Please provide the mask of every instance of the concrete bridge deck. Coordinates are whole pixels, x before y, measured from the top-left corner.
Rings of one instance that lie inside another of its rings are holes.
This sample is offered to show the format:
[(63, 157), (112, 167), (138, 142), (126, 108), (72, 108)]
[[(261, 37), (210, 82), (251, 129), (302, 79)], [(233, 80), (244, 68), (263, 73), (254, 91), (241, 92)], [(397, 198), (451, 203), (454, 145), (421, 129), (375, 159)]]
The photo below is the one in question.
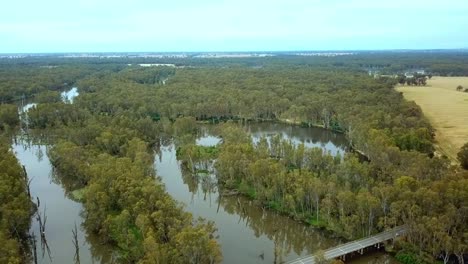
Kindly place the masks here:
[[(393, 239), (405, 233), (406, 231), (406, 226), (399, 226), (394, 228), (372, 236), (340, 245), (329, 249), (324, 252), (324, 257), (329, 260), (341, 257), (354, 252), (357, 252), (371, 246), (378, 245), (388, 240)], [(315, 255), (310, 255), (305, 257), (294, 260), (286, 263), (291, 264), (315, 264)]]

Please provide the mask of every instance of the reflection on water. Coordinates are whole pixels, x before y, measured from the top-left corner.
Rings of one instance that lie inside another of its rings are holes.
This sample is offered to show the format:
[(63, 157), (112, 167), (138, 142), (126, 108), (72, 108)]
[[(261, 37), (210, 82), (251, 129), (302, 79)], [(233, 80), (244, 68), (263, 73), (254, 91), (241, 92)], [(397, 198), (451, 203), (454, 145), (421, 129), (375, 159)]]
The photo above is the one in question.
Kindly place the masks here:
[[(172, 197), (186, 205), (186, 209), (196, 217), (200, 216), (215, 222), (218, 229), (219, 240), (222, 248), (224, 263), (279, 263), (312, 253), (319, 249), (325, 249), (338, 244), (340, 241), (310, 227), (268, 210), (263, 210), (253, 202), (238, 196), (220, 196), (216, 183), (216, 179), (212, 170), (194, 175), (182, 170), (177, 159), (174, 145), (170, 143), (160, 149), (155, 164), (158, 174), (166, 186), (167, 191)], [(41, 252), (38, 222), (34, 218), (30, 232), (37, 236), (39, 263), (72, 263), (75, 251), (72, 239), (72, 233), (75, 223), (78, 227), (78, 235), (81, 263), (114, 263), (114, 257), (109, 248), (101, 244), (96, 236), (88, 235), (84, 227), (83, 209), (80, 203), (73, 201), (69, 191), (75, 189), (74, 182), (63, 175), (55, 174), (48, 158), (46, 146), (19, 140), (12, 147), (21, 164), (25, 166), (31, 180), (31, 193), (34, 198), (39, 197), (41, 202), (40, 211), (46, 211), (47, 219), (45, 231), (52, 258)], [(343, 135), (337, 135), (328, 131), (311, 128), (291, 127), (287, 125), (263, 123), (265, 124), (252, 124), (247, 127), (255, 139), (262, 135), (271, 136), (278, 133), (295, 142), (303, 142), (308, 146), (319, 146), (332, 153), (345, 152), (347, 144)], [(386, 254), (378, 253), (367, 258), (359, 259), (350, 263), (394, 263)], [(205, 130), (205, 134), (196, 140), (197, 144), (208, 146), (219, 144), (220, 139)], [(210, 163), (209, 168), (214, 167)]]
[(38, 103), (29, 103), (25, 105), (20, 108), (20, 113), (25, 112), (26, 112), (32, 108), (38, 105), (36, 104)]
[[(325, 237), (311, 228), (290, 219), (267, 210), (262, 210), (252, 202), (237, 196), (229, 196), (221, 197), (215, 188), (206, 188), (201, 179), (199, 185), (196, 179), (192, 179), (189, 174), (184, 175), (176, 158), (175, 147), (172, 145), (162, 148), (156, 160), (157, 173), (165, 184), (168, 192), (172, 197), (186, 205), (186, 210), (190, 212), (196, 217), (200, 216), (215, 222), (218, 229), (219, 239), (222, 249), (224, 263), (272, 263), (276, 261), (293, 259), (299, 256), (308, 254), (320, 248), (333, 245), (337, 241)], [(208, 174), (198, 177), (213, 177)]]
[[(269, 142), (273, 136), (279, 135), (284, 139), (290, 140), (295, 146), (303, 143), (305, 147), (310, 148), (314, 147), (323, 149), (327, 153), (335, 156), (339, 153), (342, 157), (345, 152), (349, 150), (349, 144), (346, 135), (315, 127), (301, 127), (282, 123), (266, 122), (261, 123), (247, 123), (244, 127), (247, 132), (251, 134), (253, 142), (255, 143), (259, 141), (261, 137), (266, 137)], [(216, 127), (212, 125), (206, 125), (201, 128), (201, 132), (199, 136), (196, 140), (196, 145), (209, 146), (213, 146), (217, 144), (221, 141), (220, 138), (216, 136)]]
[(380, 251), (372, 252), (362, 256), (357, 257), (346, 262), (348, 264), (401, 264), (395, 258), (381, 250)]
[(79, 95), (77, 87), (74, 87), (68, 91), (65, 91), (61, 93), (61, 97), (64, 102), (67, 103), (73, 103), (73, 99), (77, 96)]
[[(173, 197), (186, 205), (186, 209), (197, 217), (201, 216), (216, 223), (223, 255), (223, 263), (279, 263), (312, 253), (318, 250), (330, 247), (339, 243), (338, 239), (330, 238), (324, 233), (315, 229), (269, 210), (263, 210), (252, 201), (236, 196), (221, 196), (217, 189), (216, 179), (212, 170), (205, 173), (193, 174), (182, 169), (177, 159), (174, 145), (170, 144), (160, 150), (155, 163), (157, 173), (165, 184), (168, 192)], [(259, 124), (250, 124), (246, 128), (252, 135), (254, 142), (262, 136), (270, 137), (279, 134), (295, 143), (303, 142), (308, 147), (320, 147), (333, 154), (345, 152), (346, 146), (346, 141), (343, 135), (337, 135), (321, 129), (293, 127), (284, 124), (263, 123)], [(213, 135), (210, 126), (205, 126), (202, 130), (201, 136), (196, 140), (197, 145), (212, 146), (220, 143), (220, 138)], [(322, 131), (323, 135), (318, 136), (318, 132)]]
[[(75, 254), (75, 250), (72, 240), (72, 230), (76, 222), (78, 229), (77, 235), (80, 248), (80, 256), (81, 264), (90, 263), (110, 263), (110, 254), (109, 250), (100, 245), (94, 237), (88, 237), (82, 225), (84, 220), (82, 216), (82, 205), (72, 200), (66, 196), (63, 188), (54, 174), (52, 166), (46, 154), (47, 150), (45, 145), (36, 145), (28, 143), (24, 141), (19, 140), (12, 147), (20, 163), (25, 166), (26, 170), (31, 181), (30, 189), (34, 202), (38, 196), (40, 200), (39, 210), (43, 215), (44, 211), (47, 218), (45, 222), (45, 235), (50, 252), (50, 259), (46, 251), (42, 252), (41, 247), (40, 228), (37, 219), (33, 217), (30, 233), (34, 233), (37, 241), (37, 247), (38, 263), (73, 263), (73, 257)], [(42, 223), (46, 218), (42, 217)]]
[(247, 129), (252, 135), (254, 142), (256, 142), (263, 136), (267, 137), (267, 139), (279, 134), (285, 139), (291, 140), (291, 142), (297, 145), (303, 142), (305, 146), (310, 148), (315, 147), (321, 148), (335, 157), (338, 153), (343, 156), (343, 155), (348, 149), (349, 144), (344, 135), (320, 128), (312, 127), (308, 128), (278, 123), (265, 122), (263, 123), (251, 124), (247, 125)]
[(203, 136), (199, 138), (196, 139), (196, 144), (202, 146), (214, 146), (221, 142), (221, 139), (218, 137), (211, 135), (205, 133), (209, 133), (208, 131), (204, 131)]
[[(320, 249), (325, 249), (338, 245), (341, 241), (311, 227), (269, 210), (264, 210), (254, 202), (242, 197), (236, 196), (220, 195), (217, 185), (212, 163), (208, 165), (209, 170), (202, 173), (194, 174), (184, 169), (176, 157), (176, 152), (174, 144), (168, 144), (159, 150), (155, 163), (157, 173), (161, 178), (169, 194), (178, 201), (184, 204), (187, 211), (191, 212), (196, 217), (202, 217), (215, 222), (218, 229), (219, 241), (222, 249), (223, 263), (280, 263), (313, 253)], [(347, 150), (348, 144), (344, 135), (317, 128), (306, 128), (296, 127), (284, 124), (264, 123), (246, 125), (246, 130), (250, 132), (255, 143), (262, 136), (271, 137), (279, 134), (297, 144), (304, 143), (306, 147), (319, 147), (333, 155), (342, 154)], [(207, 125), (203, 127), (198, 138), (193, 140), (199, 145), (212, 146), (220, 143), (221, 139), (215, 135), (216, 127)], [(375, 252), (367, 258), (357, 258), (348, 263), (362, 264), (367, 263), (384, 263), (391, 264), (396, 263), (393, 258), (382, 252)]]

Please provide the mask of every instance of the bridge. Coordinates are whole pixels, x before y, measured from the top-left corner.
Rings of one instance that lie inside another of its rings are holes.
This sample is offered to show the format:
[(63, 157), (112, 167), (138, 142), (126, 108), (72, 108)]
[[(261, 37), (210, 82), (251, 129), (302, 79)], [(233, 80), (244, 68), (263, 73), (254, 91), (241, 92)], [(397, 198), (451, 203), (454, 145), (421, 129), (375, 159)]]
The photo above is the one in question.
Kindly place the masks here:
[[(388, 240), (393, 239), (403, 234), (407, 231), (407, 227), (403, 225), (394, 228), (372, 236), (340, 245), (329, 249), (324, 252), (324, 258), (328, 260), (339, 258), (342, 258), (344, 261), (346, 255), (354, 252), (358, 252), (363, 254), (365, 248), (375, 246), (379, 248), (382, 243)], [(315, 264), (315, 255), (309, 255), (286, 263), (290, 264)]]

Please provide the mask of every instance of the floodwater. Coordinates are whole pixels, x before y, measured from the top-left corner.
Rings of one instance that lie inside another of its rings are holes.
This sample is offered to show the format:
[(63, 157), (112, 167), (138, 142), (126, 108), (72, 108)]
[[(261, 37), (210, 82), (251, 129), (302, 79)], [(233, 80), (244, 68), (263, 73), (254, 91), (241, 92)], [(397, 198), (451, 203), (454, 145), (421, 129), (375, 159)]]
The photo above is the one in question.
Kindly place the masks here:
[[(269, 210), (263, 210), (252, 202), (242, 197), (234, 196), (220, 196), (216, 186), (215, 176), (204, 177), (199, 182), (188, 173), (183, 172), (176, 157), (175, 145), (171, 144), (162, 148), (156, 159), (156, 171), (164, 183), (169, 194), (178, 201), (186, 205), (186, 210), (190, 212), (196, 217), (202, 217), (208, 220), (214, 221), (218, 229), (219, 241), (221, 245), (223, 257), (223, 263), (280, 263), (313, 253), (319, 249), (325, 249), (336, 245), (341, 241), (311, 227)], [(345, 152), (346, 146), (346, 140), (343, 135), (336, 134), (322, 129), (294, 127), (285, 124), (266, 123), (250, 124), (246, 128), (251, 134), (254, 141), (258, 141), (261, 136), (270, 137), (280, 133), (283, 138), (289, 139), (294, 143), (304, 142), (308, 147), (320, 147), (333, 154)], [(205, 129), (205, 134), (196, 140), (197, 144), (206, 146), (215, 145), (220, 142), (219, 138), (210, 134), (209, 129)]]
[[(157, 155), (155, 164), (157, 175), (161, 177), (169, 194), (175, 199), (185, 205), (185, 209), (190, 212), (196, 217), (202, 217), (215, 223), (218, 229), (218, 240), (221, 246), (223, 257), (223, 263), (229, 264), (242, 263), (281, 263), (314, 253), (320, 249), (326, 249), (337, 245), (341, 243), (340, 239), (334, 238), (324, 232), (292, 219), (269, 210), (263, 210), (257, 205), (243, 197), (233, 196), (221, 196), (216, 186), (216, 180), (213, 174), (208, 177), (195, 178), (189, 173), (183, 171), (177, 158), (174, 144), (169, 144), (161, 148)], [(296, 144), (304, 143), (306, 147), (319, 147), (332, 155), (343, 154), (348, 150), (348, 144), (344, 135), (318, 128), (306, 128), (276, 123), (256, 123), (245, 126), (246, 130), (251, 134), (253, 142), (257, 142), (262, 136), (270, 138), (278, 134)], [(398, 263), (389, 255), (383, 252), (373, 252), (366, 256), (354, 258), (346, 263), (359, 264), (377, 263), (386, 264)], [(212, 146), (221, 142), (220, 138), (211, 133), (209, 126), (202, 129), (202, 135), (195, 140), (196, 144), (206, 146)]]
[(46, 146), (34, 144), (18, 139), (16, 144), (13, 144), (12, 148), (21, 164), (25, 166), (28, 175), (31, 182), (30, 189), (33, 200), (37, 203), (37, 196), (41, 202), (38, 211), (48, 219), (42, 218), (42, 222), (45, 222), (45, 233), (46, 243), (41, 242), (39, 223), (35, 215), (33, 218), (29, 234), (35, 234), (38, 263), (74, 263), (75, 249), (72, 239), (73, 237), (72, 232), (76, 223), (79, 248), (79, 256), (81, 264), (94, 263), (110, 263), (111, 252), (94, 239), (88, 236), (83, 226), (82, 207), (81, 203), (72, 200), (65, 190), (56, 174), (53, 171), (52, 166), (48, 158)]
[[(184, 204), (186, 209), (196, 217), (202, 217), (216, 223), (223, 256), (223, 263), (280, 263), (313, 253), (320, 249), (326, 249), (340, 243), (342, 241), (309, 226), (268, 210), (263, 210), (251, 201), (245, 198), (236, 196), (220, 196), (213, 173), (202, 179), (194, 179), (191, 174), (183, 172), (176, 157), (175, 145), (171, 143), (160, 148), (155, 160), (155, 168), (164, 183), (169, 194), (178, 201)], [(114, 263), (115, 256), (110, 248), (103, 245), (85, 230), (83, 208), (80, 202), (74, 200), (68, 191), (66, 177), (56, 175), (47, 156), (46, 146), (19, 139), (12, 146), (20, 163), (24, 165), (31, 181), (31, 193), (34, 200), (39, 196), (40, 202), (39, 212), (46, 214), (45, 235), (50, 256), (46, 247), (42, 248), (38, 219), (33, 218), (30, 233), (36, 235), (38, 263), (74, 263), (75, 248), (72, 239), (72, 229), (77, 225), (80, 263)], [(333, 155), (347, 151), (347, 141), (343, 135), (316, 128), (302, 128), (283, 124), (262, 123), (249, 125), (245, 128), (250, 132), (255, 142), (262, 136), (270, 137), (279, 134), (295, 143), (303, 142), (308, 147), (320, 147)], [(396, 263), (389, 255), (378, 252), (371, 255), (359, 258), (348, 263)], [(196, 139), (197, 144), (209, 146), (218, 144), (220, 139), (206, 129), (203, 134)]]
[(279, 134), (284, 139), (290, 140), (293, 144), (297, 145), (303, 142), (306, 148), (311, 148), (313, 147), (320, 148), (326, 152), (334, 156), (338, 154), (343, 155), (348, 149), (349, 144), (344, 135), (320, 128), (312, 127), (308, 128), (279, 123), (264, 122), (266, 123), (263, 123), (248, 124), (247, 129), (252, 136), (254, 142), (257, 142), (262, 136), (270, 139), (271, 137)]
[(30, 110), (32, 108), (37, 106), (37, 103), (29, 103), (27, 104), (22, 107), (21, 106), (20, 113), (22, 112), (26, 112)]
[(74, 98), (79, 95), (77, 87), (72, 87), (69, 91), (65, 91), (61, 93), (61, 97), (64, 102), (67, 103), (73, 103)]

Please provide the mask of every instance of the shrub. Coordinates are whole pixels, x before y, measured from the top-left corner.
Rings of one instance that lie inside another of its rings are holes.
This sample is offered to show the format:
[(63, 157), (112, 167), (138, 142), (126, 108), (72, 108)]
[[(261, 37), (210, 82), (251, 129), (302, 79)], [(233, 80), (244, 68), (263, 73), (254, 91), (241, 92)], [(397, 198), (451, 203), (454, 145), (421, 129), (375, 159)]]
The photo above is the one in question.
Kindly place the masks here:
[(458, 153), (457, 156), (458, 160), (460, 161), (461, 165), (463, 168), (468, 170), (468, 143), (466, 143), (461, 149)]

